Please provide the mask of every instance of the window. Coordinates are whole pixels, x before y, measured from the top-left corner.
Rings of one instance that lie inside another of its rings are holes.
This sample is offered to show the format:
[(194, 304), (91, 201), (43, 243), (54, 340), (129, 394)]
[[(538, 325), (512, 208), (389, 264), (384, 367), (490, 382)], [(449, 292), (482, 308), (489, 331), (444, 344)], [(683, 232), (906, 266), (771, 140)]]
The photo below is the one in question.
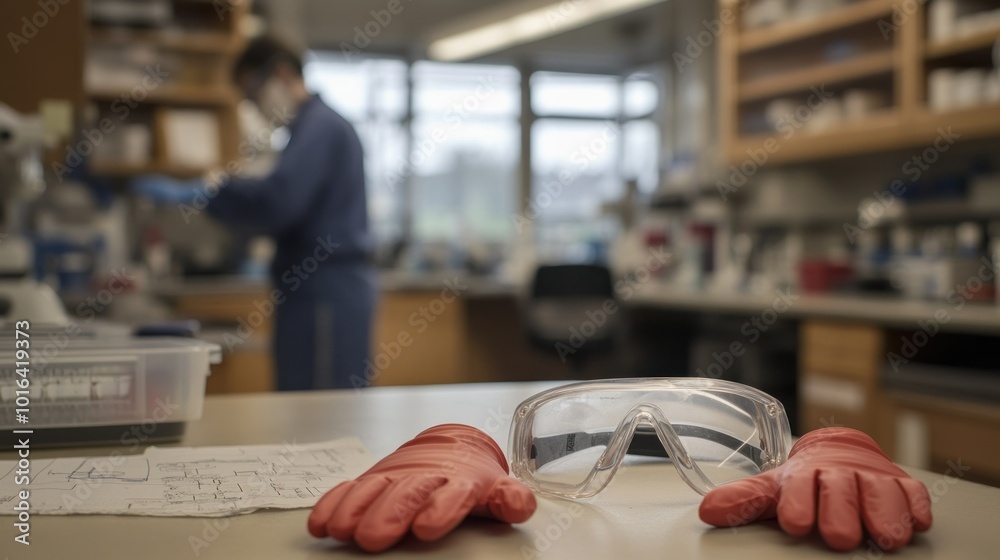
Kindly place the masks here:
[[(355, 125), (365, 147), (371, 219), (376, 236), (384, 243), (409, 235), (418, 241), (453, 243), (457, 240), (506, 243), (524, 223), (511, 218), (520, 213), (519, 182), (521, 94), (519, 70), (508, 66), (439, 63), (423, 61), (409, 65), (400, 59), (372, 58), (349, 62), (337, 53), (318, 53), (305, 68), (307, 84)], [(532, 197), (528, 216), (542, 255), (584, 255), (592, 244), (607, 241), (619, 231), (616, 218), (602, 212), (605, 205), (621, 200), (627, 180), (636, 180), (642, 192), (649, 193), (658, 185), (661, 138), (657, 121), (662, 88), (649, 73), (636, 73), (628, 77), (542, 72), (531, 75), (531, 109), (537, 117), (532, 128)], [(412, 216), (411, 231), (403, 231), (406, 216)]]
[(531, 77), (532, 96), (532, 110), (536, 116), (573, 116), (614, 119), (619, 115), (621, 103), (620, 79), (614, 76), (553, 73), (549, 72), (537, 72)]
[(604, 205), (622, 200), (627, 180), (638, 180), (640, 191), (649, 192), (655, 189), (659, 176), (660, 132), (653, 116), (659, 105), (659, 87), (645, 75), (631, 76), (623, 81), (620, 77), (540, 72), (532, 76), (532, 109), (538, 117), (532, 131), (532, 153), (533, 179), (530, 211), (541, 256), (560, 260), (586, 258), (592, 245), (609, 241), (619, 230), (616, 217), (603, 213)]
[(517, 206), (518, 170), (520, 151), (520, 73), (513, 67), (419, 62), (413, 66), (414, 102), (413, 144), (406, 166), (412, 176), (413, 196), (414, 235), (418, 240), (434, 241), (475, 240), (489, 242), (507, 242), (512, 234), (513, 222), (510, 218)]
[(660, 128), (655, 120), (649, 119), (627, 121), (623, 126), (623, 147), (621, 175), (626, 180), (634, 179), (637, 181), (640, 193), (650, 194), (656, 189), (660, 179)]
[(366, 59), (351, 63), (346, 61), (342, 55), (331, 53), (319, 53), (313, 55), (304, 70), (307, 85), (354, 125), (364, 146), (370, 217), (374, 234), (381, 243), (404, 236), (403, 228), (405, 207), (400, 187), (393, 182), (391, 173), (405, 157), (408, 132), (405, 122), (407, 110), (407, 63), (394, 59)]

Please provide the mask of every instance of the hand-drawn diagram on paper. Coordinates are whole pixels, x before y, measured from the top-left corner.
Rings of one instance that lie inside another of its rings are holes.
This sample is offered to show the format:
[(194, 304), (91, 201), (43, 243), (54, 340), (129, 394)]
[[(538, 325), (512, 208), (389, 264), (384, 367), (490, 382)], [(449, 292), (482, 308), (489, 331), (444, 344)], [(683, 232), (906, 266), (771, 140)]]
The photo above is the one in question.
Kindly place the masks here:
[(226, 447), (182, 448), (149, 447), (143, 455), (77, 458), (37, 459), (31, 461), (31, 483), (27, 486), (17, 486), (14, 481), (15, 461), (0, 461), (0, 515), (13, 514), (14, 500), (20, 490), (30, 490), (31, 514), (109, 514), (171, 516), (221, 516), (249, 512), (262, 508), (310, 508), (322, 494), (340, 482), (354, 478), (372, 465), (373, 459), (358, 438), (344, 438), (324, 443)]

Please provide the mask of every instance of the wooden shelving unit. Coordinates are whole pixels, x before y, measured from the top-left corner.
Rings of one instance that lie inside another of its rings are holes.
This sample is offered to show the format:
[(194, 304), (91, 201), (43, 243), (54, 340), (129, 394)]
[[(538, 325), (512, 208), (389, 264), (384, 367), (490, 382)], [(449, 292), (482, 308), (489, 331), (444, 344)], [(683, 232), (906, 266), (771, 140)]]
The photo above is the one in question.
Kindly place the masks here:
[[(900, 118), (897, 111), (887, 111), (871, 117), (863, 121), (849, 122), (834, 128), (815, 133), (803, 129), (787, 142), (779, 142), (779, 149), (770, 154), (768, 160), (768, 164), (782, 164), (825, 159), (865, 152), (880, 151), (884, 146), (898, 144), (906, 140), (899, 126)], [(745, 159), (750, 152), (757, 149), (770, 139), (776, 138), (776, 134), (759, 134), (740, 138), (731, 148), (735, 154), (741, 154), (739, 161)]]
[[(152, 51), (157, 61), (171, 70), (163, 83), (135, 95), (132, 89), (92, 80), (85, 89), (88, 100), (97, 107), (101, 116), (111, 116), (115, 124), (138, 124), (150, 128), (151, 152), (147, 162), (136, 164), (106, 156), (94, 159), (90, 168), (95, 174), (125, 178), (145, 174), (162, 174), (183, 178), (199, 176), (213, 167), (222, 166), (238, 157), (239, 134), (237, 110), (241, 97), (229, 81), (229, 70), (244, 43), (240, 23), (249, 12), (249, 0), (227, 4), (232, 9), (220, 17), (211, 1), (189, 0), (172, 0), (174, 19), (166, 29), (90, 21), (87, 57), (139, 47)], [(212, 165), (184, 165), (169, 153), (165, 123), (171, 110), (193, 110), (209, 113), (217, 124), (219, 142), (217, 162)], [(122, 120), (109, 112), (120, 99), (139, 106)]]
[(862, 55), (840, 62), (835, 62), (793, 70), (771, 77), (758, 78), (740, 84), (738, 94), (740, 101), (749, 101), (775, 97), (780, 95), (807, 90), (811, 87), (819, 84), (834, 85), (892, 71), (895, 60), (893, 52), (875, 52)]
[[(720, 0), (720, 7), (738, 15), (736, 21), (724, 27), (719, 44), (719, 90), (721, 142), (725, 164), (739, 164), (767, 143), (778, 150), (769, 150), (769, 164), (789, 164), (928, 145), (948, 126), (965, 139), (1000, 136), (1000, 104), (946, 112), (932, 111), (927, 103), (927, 75), (931, 69), (945, 65), (980, 64), (1000, 36), (1000, 29), (940, 43), (929, 43), (926, 33), (924, 2), (905, 18), (893, 18), (897, 0), (860, 0), (809, 21), (781, 23), (758, 29), (743, 29), (739, 0)], [(803, 126), (789, 138), (777, 131), (761, 131), (760, 124), (769, 101), (781, 99), (806, 101), (811, 88), (822, 86), (839, 94), (855, 86), (874, 91), (892, 100), (889, 106), (858, 121), (849, 121), (817, 132)], [(826, 61), (840, 47), (836, 61)]]
[(94, 174), (111, 177), (129, 177), (141, 175), (165, 174), (180, 178), (193, 178), (200, 177), (211, 170), (207, 168), (190, 168), (153, 162), (142, 165), (137, 165), (122, 163), (97, 162), (91, 165), (91, 170)]
[(970, 36), (944, 42), (929, 42), (926, 46), (926, 56), (931, 59), (940, 58), (982, 49), (991, 49), (1000, 37), (1000, 29), (996, 29), (989, 31), (980, 33)]
[(118, 46), (128, 46), (138, 44), (148, 44), (166, 51), (201, 53), (211, 54), (215, 53), (224, 54), (231, 54), (237, 52), (241, 44), (238, 38), (222, 32), (201, 32), (195, 31), (189, 32), (153, 31), (137, 29), (111, 29), (100, 27), (91, 30), (90, 37), (93, 44), (104, 44)]
[(752, 52), (774, 47), (799, 40), (833, 32), (853, 25), (857, 25), (892, 13), (896, 0), (870, 0), (851, 5), (827, 16), (806, 22), (778, 24), (760, 29), (748, 30), (739, 37), (738, 47), (741, 52)]
[[(151, 104), (189, 106), (215, 106), (228, 107), (233, 105), (239, 101), (237, 92), (231, 88), (218, 86), (201, 87), (186, 85), (167, 85), (144, 93), (145, 97), (141, 102)], [(129, 94), (121, 90), (101, 88), (102, 89), (89, 89), (87, 93), (92, 100), (99, 101), (113, 101)]]

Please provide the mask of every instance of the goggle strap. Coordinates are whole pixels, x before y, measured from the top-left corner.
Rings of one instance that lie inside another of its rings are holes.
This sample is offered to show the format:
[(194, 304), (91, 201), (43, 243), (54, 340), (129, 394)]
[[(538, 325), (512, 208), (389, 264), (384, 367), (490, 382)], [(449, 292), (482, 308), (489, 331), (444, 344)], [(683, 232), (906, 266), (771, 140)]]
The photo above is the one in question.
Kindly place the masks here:
[[(606, 446), (610, 443), (613, 431), (592, 433), (580, 432), (535, 438), (532, 445), (530, 458), (534, 460), (536, 468), (576, 452), (599, 446)], [(671, 424), (679, 437), (692, 437), (717, 443), (746, 457), (759, 467), (763, 465), (763, 451), (756, 447), (726, 433), (701, 426), (685, 424)], [(626, 454), (651, 457), (670, 458), (669, 454), (660, 441), (654, 429), (650, 427), (641, 427), (635, 431)]]

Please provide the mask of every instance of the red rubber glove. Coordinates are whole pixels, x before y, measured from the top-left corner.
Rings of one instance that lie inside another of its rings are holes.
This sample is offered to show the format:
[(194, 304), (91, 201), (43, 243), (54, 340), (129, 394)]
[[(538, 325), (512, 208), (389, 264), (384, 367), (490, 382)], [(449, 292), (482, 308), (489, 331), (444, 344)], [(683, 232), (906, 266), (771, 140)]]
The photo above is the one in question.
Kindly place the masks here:
[(930, 496), (925, 486), (891, 462), (870, 436), (856, 430), (844, 428), (825, 428), (808, 433), (794, 444), (786, 463), (768, 472), (717, 487), (705, 496), (699, 511), (702, 521), (717, 527), (731, 527), (776, 517), (783, 531), (794, 536), (806, 536), (817, 526), (826, 543), (835, 550), (844, 551), (856, 548), (863, 541), (862, 524), (877, 546), (885, 550), (895, 550), (907, 544), (915, 531), (921, 532), (929, 529), (932, 523)]
[(318, 538), (329, 536), (341, 541), (354, 541), (365, 551), (378, 552), (393, 546), (410, 530), (421, 540), (434, 541), (449, 533), (468, 515), (492, 518), (508, 523), (524, 522), (534, 513), (536, 505), (534, 494), (525, 486), (509, 476), (508, 464), (500, 448), (488, 435), (470, 426), (447, 424), (425, 430), (354, 480), (339, 484), (320, 499), (311, 513), (308, 522), (309, 533)]

